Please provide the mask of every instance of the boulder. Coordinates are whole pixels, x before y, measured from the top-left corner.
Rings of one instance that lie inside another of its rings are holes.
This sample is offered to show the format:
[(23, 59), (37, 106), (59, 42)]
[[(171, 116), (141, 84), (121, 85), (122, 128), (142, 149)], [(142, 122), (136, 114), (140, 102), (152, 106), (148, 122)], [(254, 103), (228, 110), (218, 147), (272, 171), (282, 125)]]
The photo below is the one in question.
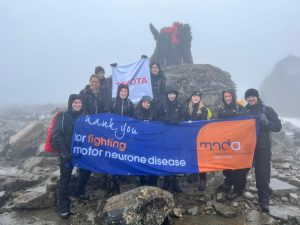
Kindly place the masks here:
[(42, 177), (40, 176), (35, 175), (23, 174), (23, 176), (17, 177), (7, 177), (4, 182), (3, 181), (0, 185), (0, 190), (3, 190), (11, 193), (12, 192), (18, 191), (35, 185), (39, 183), (42, 179)]
[(146, 186), (142, 186), (113, 197), (109, 198), (104, 206), (103, 210), (100, 214), (99, 217), (101, 224), (106, 225), (118, 224), (121, 225), (141, 225), (145, 224), (158, 225), (162, 224), (166, 217), (171, 212), (174, 207), (174, 200), (172, 194), (159, 188), (155, 187)]
[(272, 188), (274, 196), (275, 195), (284, 196), (288, 194), (292, 191), (298, 190), (297, 189), (297, 187), (293, 186), (286, 182), (284, 182), (278, 179), (274, 178), (272, 178), (270, 182), (270, 187)]
[(23, 193), (13, 200), (14, 206), (14, 208), (19, 209), (43, 209), (55, 206), (56, 199), (55, 194), (55, 192), (47, 192), (46, 188), (43, 186), (39, 186), (39, 187), (28, 189)]
[(9, 141), (8, 146), (6, 146), (7, 151), (6, 153), (6, 157), (10, 159), (14, 159), (20, 157), (25, 157), (29, 155), (33, 155), (41, 142), (41, 141), (45, 135), (46, 131), (42, 122), (38, 121), (34, 121), (32, 122), (31, 122), (24, 128), (16, 134), (10, 137)]
[(268, 215), (264, 213), (262, 213), (258, 211), (252, 210), (246, 216), (247, 225), (254, 225), (259, 224), (270, 225), (274, 224), (275, 220), (271, 217)]
[(207, 64), (196, 64), (190, 65), (186, 64), (184, 65), (179, 65), (166, 67), (164, 70), (167, 81), (167, 85), (171, 85), (176, 86), (182, 100), (185, 101), (190, 98), (193, 91), (198, 90), (203, 91), (203, 99), (205, 104), (209, 106), (212, 110), (216, 110), (221, 103), (221, 95), (222, 91), (230, 88), (235, 90), (235, 83), (231, 80), (231, 76), (228, 72), (224, 71), (217, 67)]
[(58, 159), (55, 157), (32, 157), (28, 159), (23, 163), (22, 168), (23, 169), (26, 171), (33, 171), (34, 167), (40, 167), (49, 169), (50, 168), (54, 168), (54, 170), (56, 170), (58, 166)]
[(270, 215), (277, 219), (278, 219), (282, 220), (287, 221), (289, 217), (296, 217), (300, 215), (300, 211), (299, 207), (287, 205), (281, 205), (279, 206), (270, 206)]
[(193, 207), (187, 210), (188, 214), (193, 215), (191, 216), (196, 216), (198, 212), (198, 207), (196, 206), (194, 207)]

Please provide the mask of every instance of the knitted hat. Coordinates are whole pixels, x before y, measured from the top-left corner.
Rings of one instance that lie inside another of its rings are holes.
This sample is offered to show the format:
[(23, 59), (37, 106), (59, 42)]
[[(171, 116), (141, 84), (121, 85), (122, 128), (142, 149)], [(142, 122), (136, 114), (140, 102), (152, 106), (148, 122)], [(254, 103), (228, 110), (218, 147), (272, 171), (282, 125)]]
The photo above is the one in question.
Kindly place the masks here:
[(259, 98), (259, 94), (257, 90), (253, 88), (248, 89), (245, 93), (245, 99), (246, 99), (251, 96), (255, 96), (255, 97)]
[(105, 71), (103, 67), (99, 66), (98, 65), (95, 69), (95, 74), (97, 74), (101, 72), (103, 72), (105, 75)]

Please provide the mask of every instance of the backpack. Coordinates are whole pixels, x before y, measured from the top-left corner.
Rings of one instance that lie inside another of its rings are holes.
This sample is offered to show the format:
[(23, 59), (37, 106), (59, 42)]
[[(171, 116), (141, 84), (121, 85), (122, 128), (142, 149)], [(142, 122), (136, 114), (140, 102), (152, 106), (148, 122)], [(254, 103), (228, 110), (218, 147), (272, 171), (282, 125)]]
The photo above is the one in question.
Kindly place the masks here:
[(52, 120), (48, 129), (47, 132), (45, 143), (44, 151), (49, 153), (53, 153), (57, 154), (58, 153), (58, 149), (54, 147), (51, 143), (51, 142), (53, 131), (54, 126), (56, 122), (57, 118), (59, 114), (63, 113), (62, 124), (61, 123), (62, 129), (63, 132), (64, 115), (64, 113), (60, 111), (56, 113), (52, 119)]

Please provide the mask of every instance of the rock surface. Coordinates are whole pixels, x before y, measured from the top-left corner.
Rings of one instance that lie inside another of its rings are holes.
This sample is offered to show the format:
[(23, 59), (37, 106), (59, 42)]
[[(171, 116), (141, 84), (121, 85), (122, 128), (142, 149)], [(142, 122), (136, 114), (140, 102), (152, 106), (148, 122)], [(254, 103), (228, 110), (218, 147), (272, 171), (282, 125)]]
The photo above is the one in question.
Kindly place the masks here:
[(125, 224), (140, 225), (146, 224), (159, 225), (164, 221), (166, 217), (172, 210), (174, 206), (174, 202), (173, 195), (159, 188), (153, 187), (143, 186), (110, 198), (107, 200), (100, 217), (102, 225), (110, 225), (114, 224), (125, 225)]

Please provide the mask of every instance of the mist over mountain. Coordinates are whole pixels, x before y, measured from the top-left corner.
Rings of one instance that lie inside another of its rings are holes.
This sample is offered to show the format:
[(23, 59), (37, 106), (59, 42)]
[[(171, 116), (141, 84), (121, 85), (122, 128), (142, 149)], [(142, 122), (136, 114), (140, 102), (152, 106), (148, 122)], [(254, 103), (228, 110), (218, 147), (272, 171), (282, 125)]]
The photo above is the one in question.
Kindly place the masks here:
[(275, 108), (281, 116), (285, 116), (300, 117), (299, 113), (300, 107), (300, 90), (299, 86), (300, 80), (300, 58), (294, 55), (290, 55), (285, 58), (279, 61), (274, 67), (270, 75), (266, 77), (262, 84), (260, 89), (262, 97), (265, 103)]

